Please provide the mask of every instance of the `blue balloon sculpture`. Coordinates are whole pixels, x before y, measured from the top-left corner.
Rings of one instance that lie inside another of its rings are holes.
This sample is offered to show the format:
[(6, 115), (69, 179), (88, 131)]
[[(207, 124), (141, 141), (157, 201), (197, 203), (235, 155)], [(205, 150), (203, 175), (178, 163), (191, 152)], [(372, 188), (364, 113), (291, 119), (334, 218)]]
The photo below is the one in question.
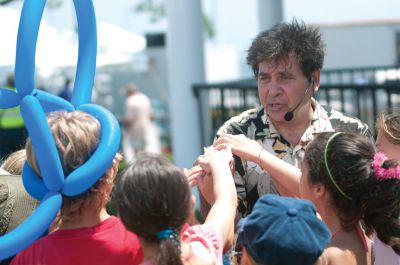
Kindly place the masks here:
[[(84, 192), (94, 185), (110, 166), (118, 150), (120, 141), (120, 128), (117, 120), (109, 111), (100, 106), (90, 104), (96, 64), (97, 42), (96, 20), (92, 0), (74, 0), (78, 24), (79, 44), (78, 60), (73, 94), (71, 103), (51, 94), (35, 89), (34, 77), (35, 73), (35, 58), (37, 38), (41, 19), (46, 2), (45, 0), (26, 0), (23, 5), (18, 32), (15, 69), (15, 76), (16, 92), (0, 87), (0, 108), (11, 108), (19, 105), (34, 149), (42, 177), (38, 177), (28, 163), (25, 163), (22, 175), (24, 186), (30, 194), (41, 202), (31, 215), (18, 227), (0, 238), (0, 261), (14, 255), (27, 247), (44, 234), (55, 218), (62, 205), (62, 195), (74, 196)], [(86, 112), (96, 118), (101, 125), (99, 144), (90, 159), (67, 176), (64, 175), (54, 139), (47, 123), (45, 113), (59, 110), (70, 111), (78, 110)]]

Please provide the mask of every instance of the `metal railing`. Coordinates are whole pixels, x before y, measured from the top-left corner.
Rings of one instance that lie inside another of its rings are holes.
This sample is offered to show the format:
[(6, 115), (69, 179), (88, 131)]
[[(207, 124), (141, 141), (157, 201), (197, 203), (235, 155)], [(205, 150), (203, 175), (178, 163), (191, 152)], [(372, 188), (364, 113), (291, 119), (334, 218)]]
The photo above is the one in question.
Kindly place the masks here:
[[(328, 105), (337, 110), (352, 116), (357, 117), (369, 125), (372, 131), (374, 131), (374, 125), (377, 115), (382, 111), (388, 108), (400, 108), (400, 67), (375, 67), (373, 68), (351, 69), (330, 70), (322, 72), (321, 79), (321, 85), (319, 91), (315, 96), (318, 101), (323, 105)], [(259, 104), (257, 85), (254, 79), (248, 79), (235, 82), (220, 83), (214, 84), (201, 84), (193, 85), (193, 90), (198, 100), (199, 113), (202, 142), (204, 146), (211, 144), (216, 132), (221, 125), (230, 118), (248, 109), (255, 107)], [(335, 83), (329, 83), (328, 81), (335, 81)]]

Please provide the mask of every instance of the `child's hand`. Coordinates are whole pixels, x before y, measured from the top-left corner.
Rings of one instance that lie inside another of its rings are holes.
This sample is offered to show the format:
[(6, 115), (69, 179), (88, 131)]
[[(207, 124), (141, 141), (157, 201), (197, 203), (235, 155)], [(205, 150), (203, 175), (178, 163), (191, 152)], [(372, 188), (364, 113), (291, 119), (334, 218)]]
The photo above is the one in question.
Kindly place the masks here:
[(205, 172), (210, 173), (211, 173), (213, 167), (228, 165), (228, 166), (232, 163), (233, 159), (230, 145), (225, 146), (227, 147), (217, 149), (213, 147), (209, 147), (205, 149), (205, 153), (204, 155), (199, 157), (197, 161), (200, 166)]
[(188, 181), (189, 185), (191, 188), (199, 185), (202, 181), (206, 173), (199, 165), (193, 166), (190, 170), (184, 169), (184, 173)]

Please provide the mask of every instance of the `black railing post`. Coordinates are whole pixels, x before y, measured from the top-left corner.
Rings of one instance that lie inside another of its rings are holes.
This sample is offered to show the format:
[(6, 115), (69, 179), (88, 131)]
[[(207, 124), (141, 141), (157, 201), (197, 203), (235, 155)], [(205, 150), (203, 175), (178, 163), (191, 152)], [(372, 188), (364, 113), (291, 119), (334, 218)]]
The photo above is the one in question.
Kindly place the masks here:
[(372, 105), (373, 113), (374, 121), (375, 119), (376, 118), (378, 114), (377, 105), (377, 101), (376, 97), (377, 89), (375, 89), (371, 88), (372, 101)]
[(221, 88), (219, 89), (220, 91), (220, 98), (221, 102), (220, 109), (221, 113), (222, 121), (227, 120), (226, 110), (225, 103), (225, 96), (224, 94), (225, 88)]
[(387, 88), (387, 94), (388, 104), (388, 108), (391, 109), (392, 107), (392, 99), (391, 101), (392, 95), (392, 91), (390, 87), (388, 90)]

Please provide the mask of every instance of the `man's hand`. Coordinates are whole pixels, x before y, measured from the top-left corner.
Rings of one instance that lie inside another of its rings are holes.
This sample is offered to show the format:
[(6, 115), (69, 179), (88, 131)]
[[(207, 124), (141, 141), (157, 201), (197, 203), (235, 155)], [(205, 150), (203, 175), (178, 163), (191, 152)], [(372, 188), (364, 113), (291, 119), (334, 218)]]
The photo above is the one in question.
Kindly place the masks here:
[(213, 146), (217, 149), (221, 149), (226, 148), (227, 145), (231, 145), (232, 153), (240, 158), (258, 163), (258, 156), (262, 147), (259, 143), (246, 137), (244, 134), (239, 135), (223, 134), (214, 142)]

